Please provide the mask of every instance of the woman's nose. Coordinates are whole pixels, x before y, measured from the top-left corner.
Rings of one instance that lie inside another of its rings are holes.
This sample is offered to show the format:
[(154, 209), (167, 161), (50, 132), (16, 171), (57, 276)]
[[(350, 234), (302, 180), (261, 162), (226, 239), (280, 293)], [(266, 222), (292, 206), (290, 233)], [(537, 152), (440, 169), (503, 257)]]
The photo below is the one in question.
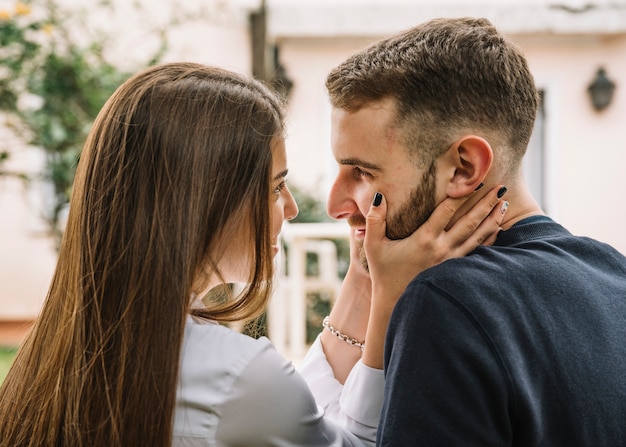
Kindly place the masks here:
[(287, 190), (288, 195), (285, 206), (284, 214), (286, 220), (291, 220), (295, 218), (298, 214), (299, 210), (298, 211), (298, 206), (291, 192), (292, 191)]

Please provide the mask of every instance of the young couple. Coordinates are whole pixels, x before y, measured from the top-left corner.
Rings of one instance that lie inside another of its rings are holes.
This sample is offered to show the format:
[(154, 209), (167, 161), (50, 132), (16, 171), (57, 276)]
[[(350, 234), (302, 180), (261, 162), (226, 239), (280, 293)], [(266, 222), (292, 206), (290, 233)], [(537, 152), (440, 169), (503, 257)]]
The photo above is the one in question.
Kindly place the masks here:
[[(255, 80), (221, 69), (183, 62), (149, 68), (125, 82), (102, 108), (81, 154), (57, 268), (42, 312), (0, 390), (0, 446), (249, 446), (440, 445), (619, 445), (624, 443), (626, 352), (626, 259), (608, 246), (570, 234), (543, 214), (523, 183), (520, 164), (532, 131), (538, 95), (522, 53), (481, 18), (434, 20), (377, 43), (348, 59), (328, 75), (327, 85), (332, 105), (332, 150), (340, 169), (328, 199), (328, 214), (351, 224), (351, 263), (335, 305), (299, 372), (263, 338), (256, 340), (229, 329), (222, 323), (251, 319), (263, 312), (272, 289), (273, 267), (282, 221), (296, 217), (297, 206), (286, 184), (287, 168), (283, 106), (273, 93)], [(236, 297), (223, 292), (234, 281), (247, 286)]]

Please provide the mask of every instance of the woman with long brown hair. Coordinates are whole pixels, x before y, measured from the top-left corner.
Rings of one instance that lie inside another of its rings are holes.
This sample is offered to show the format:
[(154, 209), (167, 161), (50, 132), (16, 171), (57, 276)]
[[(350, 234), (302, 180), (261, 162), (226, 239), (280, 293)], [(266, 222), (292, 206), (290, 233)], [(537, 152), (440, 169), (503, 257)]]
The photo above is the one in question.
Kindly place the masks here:
[[(69, 217), (53, 279), (40, 316), (18, 354), (0, 392), (0, 446), (54, 446), (58, 447), (208, 445), (354, 445), (374, 440), (355, 429), (328, 421), (292, 364), (277, 354), (266, 338), (256, 340), (227, 328), (223, 323), (248, 320), (262, 313), (271, 293), (273, 262), (282, 222), (297, 215), (297, 207), (284, 181), (287, 172), (282, 103), (260, 83), (232, 72), (191, 63), (173, 63), (149, 68), (126, 81), (110, 98), (95, 121), (80, 158), (73, 189)], [(221, 285), (235, 282), (247, 284), (240, 294), (214, 293)], [(470, 218), (478, 225), (495, 204), (482, 202), (483, 211)], [(448, 221), (444, 212), (431, 228), (444, 229)], [(493, 218), (490, 228), (479, 227), (486, 235), (498, 228)], [(333, 357), (323, 359), (333, 368)], [(367, 396), (360, 397), (368, 411)], [(375, 412), (380, 402), (371, 402)]]

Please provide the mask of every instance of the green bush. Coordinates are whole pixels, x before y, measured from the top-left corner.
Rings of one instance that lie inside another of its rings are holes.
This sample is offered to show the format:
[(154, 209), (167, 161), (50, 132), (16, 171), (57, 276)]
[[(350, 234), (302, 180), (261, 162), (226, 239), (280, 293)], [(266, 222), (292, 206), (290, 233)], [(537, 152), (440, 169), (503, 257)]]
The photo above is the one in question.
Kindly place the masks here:
[(0, 347), (0, 384), (3, 382), (14, 359), (17, 349), (14, 348)]
[[(131, 74), (117, 68), (104, 57), (104, 50), (108, 43), (107, 36), (99, 35), (90, 40), (84, 10), (63, 10), (52, 0), (35, 0), (28, 2), (17, 2), (11, 10), (0, 10), (0, 111), (4, 114), (5, 124), (23, 143), (43, 149), (47, 158), (42, 178), (53, 187), (52, 201), (44, 216), (52, 235), (60, 239), (62, 228), (61, 218), (69, 200), (76, 164), (86, 136), (94, 119), (107, 98)], [(4, 142), (0, 144), (0, 175), (15, 175), (27, 180), (37, 180), (22, 173), (3, 171), (3, 162), (9, 159), (12, 150)], [(146, 66), (158, 61), (166, 46), (163, 36), (161, 48), (142, 65)], [(111, 7), (103, 0), (92, 5), (102, 8)]]

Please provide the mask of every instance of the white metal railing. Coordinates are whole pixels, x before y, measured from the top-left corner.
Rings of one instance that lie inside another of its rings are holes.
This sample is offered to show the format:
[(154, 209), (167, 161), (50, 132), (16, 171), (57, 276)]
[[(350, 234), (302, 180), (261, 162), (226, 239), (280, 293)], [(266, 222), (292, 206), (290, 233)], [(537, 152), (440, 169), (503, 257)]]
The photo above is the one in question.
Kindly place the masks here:
[[(338, 262), (335, 244), (328, 239), (347, 239), (349, 235), (349, 226), (344, 222), (331, 223), (284, 223), (282, 238), (288, 249), (287, 257), (281, 252), (278, 261), (279, 276), (276, 288), (268, 309), (268, 335), (278, 351), (291, 360), (298, 361), (303, 358), (307, 350), (306, 335), (307, 307), (306, 308), (307, 293), (322, 291), (329, 292), (333, 301), (341, 284), (338, 274)], [(319, 261), (319, 274), (314, 277), (307, 276), (306, 267), (306, 253), (316, 253)]]

